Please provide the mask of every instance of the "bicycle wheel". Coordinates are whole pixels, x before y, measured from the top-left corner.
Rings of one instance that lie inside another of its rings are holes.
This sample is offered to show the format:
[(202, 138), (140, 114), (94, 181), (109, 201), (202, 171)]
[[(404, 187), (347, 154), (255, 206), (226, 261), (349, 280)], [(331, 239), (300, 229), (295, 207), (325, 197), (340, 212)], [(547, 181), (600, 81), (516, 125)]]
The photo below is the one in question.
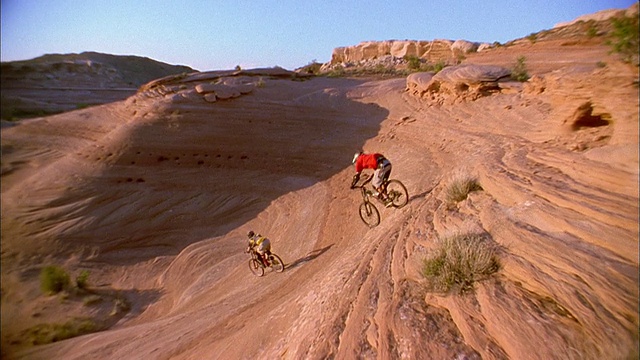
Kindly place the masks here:
[(392, 198), (392, 205), (397, 208), (401, 208), (407, 204), (409, 199), (408, 192), (405, 186), (398, 180), (393, 179), (388, 181), (387, 186), (387, 193), (391, 200)]
[(260, 277), (264, 275), (264, 269), (258, 260), (254, 258), (253, 258), (249, 260), (249, 267), (252, 273), (255, 275)]
[(273, 270), (279, 273), (284, 271), (284, 263), (280, 257), (274, 253), (271, 253), (270, 258), (269, 258), (271, 266)]
[(364, 202), (360, 205), (359, 212), (360, 216), (363, 222), (371, 228), (377, 226), (380, 222), (380, 216), (378, 211), (376, 207), (372, 204), (368, 202)]

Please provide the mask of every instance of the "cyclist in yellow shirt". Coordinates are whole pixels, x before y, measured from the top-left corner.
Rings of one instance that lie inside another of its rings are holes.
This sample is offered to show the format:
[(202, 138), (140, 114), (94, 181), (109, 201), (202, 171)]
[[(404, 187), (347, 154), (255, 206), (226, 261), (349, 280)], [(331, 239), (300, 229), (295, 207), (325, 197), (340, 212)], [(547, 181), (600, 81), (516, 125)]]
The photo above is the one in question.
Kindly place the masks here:
[(249, 239), (249, 243), (247, 248), (245, 252), (249, 253), (252, 248), (254, 248), (260, 259), (265, 266), (269, 266), (266, 260), (270, 253), (271, 247), (271, 243), (269, 239), (259, 234), (257, 234), (251, 230), (247, 235)]

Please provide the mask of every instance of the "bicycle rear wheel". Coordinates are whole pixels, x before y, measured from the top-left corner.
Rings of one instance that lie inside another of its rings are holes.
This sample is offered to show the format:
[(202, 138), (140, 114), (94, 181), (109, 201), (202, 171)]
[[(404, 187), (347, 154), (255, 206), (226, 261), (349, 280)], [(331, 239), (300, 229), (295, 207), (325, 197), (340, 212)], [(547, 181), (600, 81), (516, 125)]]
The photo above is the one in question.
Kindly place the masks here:
[(269, 260), (270, 260), (271, 266), (273, 270), (279, 273), (284, 271), (284, 263), (280, 257), (274, 253), (271, 253)]
[(363, 222), (372, 228), (376, 226), (380, 223), (380, 215), (377, 209), (374, 205), (369, 202), (363, 202), (360, 206), (359, 210), (359, 214)]
[(260, 277), (264, 275), (264, 269), (263, 267), (257, 259), (253, 258), (249, 260), (249, 267), (252, 273), (255, 275)]
[(398, 180), (393, 179), (388, 181), (387, 186), (387, 193), (389, 197), (392, 201), (392, 205), (397, 208), (401, 208), (407, 204), (409, 199), (408, 192), (405, 186)]

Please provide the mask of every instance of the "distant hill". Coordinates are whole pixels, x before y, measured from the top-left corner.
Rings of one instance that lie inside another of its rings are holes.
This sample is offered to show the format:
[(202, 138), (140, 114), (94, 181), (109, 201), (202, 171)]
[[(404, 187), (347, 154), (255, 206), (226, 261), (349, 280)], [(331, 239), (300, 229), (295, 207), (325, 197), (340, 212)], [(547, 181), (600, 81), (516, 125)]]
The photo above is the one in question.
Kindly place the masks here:
[(85, 52), (78, 54), (49, 54), (29, 60), (2, 63), (2, 87), (26, 86), (43, 87), (54, 87), (58, 86), (69, 87), (109, 88), (138, 87), (152, 80), (174, 74), (197, 71), (187, 66), (166, 64), (149, 58), (136, 56), (122, 56), (90, 52)]
[(112, 55), (93, 52), (85, 52), (78, 54), (49, 54), (29, 60), (8, 62), (1, 63), (2, 119), (9, 120), (47, 115), (76, 109), (91, 105), (102, 104), (125, 99), (135, 93), (140, 86), (153, 80), (176, 74), (198, 72), (187, 66), (166, 64), (145, 57)]

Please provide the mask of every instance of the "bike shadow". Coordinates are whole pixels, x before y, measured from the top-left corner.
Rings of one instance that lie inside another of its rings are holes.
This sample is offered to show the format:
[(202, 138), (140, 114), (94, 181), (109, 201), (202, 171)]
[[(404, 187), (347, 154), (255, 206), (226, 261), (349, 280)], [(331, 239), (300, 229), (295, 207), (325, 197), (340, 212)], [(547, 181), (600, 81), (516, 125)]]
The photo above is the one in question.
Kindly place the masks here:
[(290, 269), (298, 266), (304, 263), (312, 260), (316, 258), (328, 250), (334, 245), (332, 244), (328, 246), (321, 249), (314, 250), (307, 254), (306, 256), (296, 260), (293, 262), (285, 266), (285, 269)]

